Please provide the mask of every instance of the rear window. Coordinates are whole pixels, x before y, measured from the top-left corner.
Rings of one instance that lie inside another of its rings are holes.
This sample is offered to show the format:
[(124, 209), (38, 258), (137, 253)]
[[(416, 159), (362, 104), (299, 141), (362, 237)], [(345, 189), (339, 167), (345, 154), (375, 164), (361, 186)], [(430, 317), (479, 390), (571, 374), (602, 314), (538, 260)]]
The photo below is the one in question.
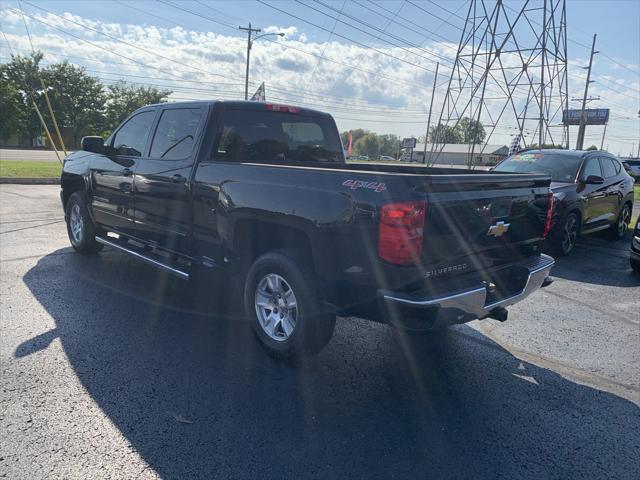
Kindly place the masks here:
[(494, 170), (500, 172), (529, 173), (542, 173), (550, 175), (553, 181), (570, 183), (575, 181), (577, 173), (582, 161), (581, 156), (564, 155), (562, 154), (533, 152), (513, 155), (498, 165)]
[(341, 143), (334, 123), (328, 118), (285, 112), (242, 110), (230, 109), (223, 111), (216, 137), (214, 160), (236, 162), (267, 163), (325, 162), (340, 163), (344, 162)]

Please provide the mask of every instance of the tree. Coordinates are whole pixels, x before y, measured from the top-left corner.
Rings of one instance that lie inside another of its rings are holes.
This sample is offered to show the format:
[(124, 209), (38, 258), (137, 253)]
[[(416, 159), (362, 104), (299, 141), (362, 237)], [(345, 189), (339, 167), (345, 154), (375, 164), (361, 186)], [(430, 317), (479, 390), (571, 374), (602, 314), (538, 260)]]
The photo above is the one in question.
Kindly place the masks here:
[(65, 61), (62, 63), (54, 64), (42, 70), (42, 75), (55, 116), (60, 128), (66, 128), (71, 131), (74, 145), (78, 147), (82, 136), (101, 133), (104, 123), (104, 107), (106, 99), (103, 87), (99, 80), (87, 74), (84, 68), (75, 66)]
[(5, 65), (0, 65), (0, 138), (5, 139), (14, 134), (19, 135), (24, 126), (25, 114), (23, 99), (17, 87), (10, 81), (6, 78), (5, 71)]
[(586, 149), (588, 150), (586, 151), (592, 151), (599, 150), (597, 146), (596, 145), (592, 145)]
[(397, 156), (399, 147), (398, 142), (398, 136), (391, 134), (384, 134), (378, 136), (379, 146), (379, 154), (380, 156), (384, 155), (393, 157), (395, 158)]
[(379, 142), (378, 137), (375, 133), (369, 132), (362, 136), (356, 141), (354, 141), (354, 149), (356, 154), (361, 155), (367, 155), (371, 158), (378, 158), (380, 150), (380, 146)]
[[(41, 88), (39, 80), (40, 72), (39, 64), (43, 57), (42, 52), (34, 52), (29, 57), (12, 55), (10, 61), (2, 65), (1, 80), (3, 84), (7, 83), (7, 94), (13, 90), (19, 92), (15, 99), (17, 103), (13, 105), (22, 112), (20, 122), (14, 125), (16, 129), (13, 133), (23, 136), (27, 136), (33, 139), (42, 134), (42, 125), (33, 106), (34, 101), (42, 113), (46, 105), (41, 97)], [(11, 124), (10, 113), (3, 108), (0, 112), (0, 118), (3, 123)]]
[(123, 120), (135, 110), (146, 105), (166, 102), (168, 96), (173, 92), (170, 90), (160, 89), (153, 87), (147, 87), (136, 85), (131, 85), (124, 81), (120, 81), (116, 83), (108, 86), (105, 117), (105, 129), (107, 134), (114, 130)]
[(429, 139), (431, 143), (450, 144), (462, 143), (462, 136), (459, 129), (455, 128), (451, 126), (440, 123), (437, 126), (431, 127), (429, 134)]
[(486, 136), (485, 130), (481, 122), (465, 116), (459, 123), (457, 127), (462, 138), (462, 143), (471, 144), (482, 144)]

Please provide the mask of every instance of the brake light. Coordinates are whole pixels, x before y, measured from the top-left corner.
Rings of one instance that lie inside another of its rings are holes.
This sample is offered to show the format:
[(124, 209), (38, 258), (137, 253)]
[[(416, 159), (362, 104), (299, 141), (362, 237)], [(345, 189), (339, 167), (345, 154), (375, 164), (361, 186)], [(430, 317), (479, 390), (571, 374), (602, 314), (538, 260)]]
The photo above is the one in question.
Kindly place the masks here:
[(274, 104), (266, 104), (267, 110), (270, 111), (276, 112), (293, 113), (299, 113), (300, 111), (299, 107), (295, 107), (286, 105)]
[(417, 263), (422, 253), (423, 233), (427, 205), (424, 201), (387, 204), (381, 207), (378, 237), (378, 253), (380, 258), (394, 264), (408, 266)]
[(550, 231), (552, 218), (554, 198), (552, 192), (549, 192), (549, 196), (548, 207), (544, 229), (543, 234), (543, 238), (546, 238)]

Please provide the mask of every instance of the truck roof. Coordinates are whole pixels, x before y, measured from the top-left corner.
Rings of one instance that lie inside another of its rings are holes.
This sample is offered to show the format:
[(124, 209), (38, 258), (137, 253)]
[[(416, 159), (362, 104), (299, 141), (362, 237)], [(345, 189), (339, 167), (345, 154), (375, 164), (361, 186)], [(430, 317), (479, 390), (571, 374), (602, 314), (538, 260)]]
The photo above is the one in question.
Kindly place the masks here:
[(327, 112), (311, 109), (294, 105), (275, 102), (262, 102), (238, 100), (199, 100), (195, 101), (189, 101), (169, 102), (159, 103), (148, 105), (141, 108), (155, 107), (183, 105), (186, 106), (198, 106), (207, 105), (212, 106), (219, 103), (233, 107), (241, 107), (242, 109), (249, 110), (263, 111), (266, 107), (266, 105), (280, 105), (294, 108), (299, 110), (301, 113), (319, 116), (331, 116)]

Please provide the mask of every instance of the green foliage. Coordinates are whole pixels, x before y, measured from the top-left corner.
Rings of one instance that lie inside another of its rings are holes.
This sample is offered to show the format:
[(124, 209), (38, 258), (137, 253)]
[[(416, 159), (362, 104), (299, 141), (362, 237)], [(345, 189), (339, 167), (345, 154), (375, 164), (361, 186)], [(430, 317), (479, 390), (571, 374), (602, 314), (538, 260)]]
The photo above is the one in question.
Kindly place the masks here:
[[(383, 155), (397, 157), (399, 149), (399, 141), (397, 136), (392, 134), (385, 134), (379, 135), (373, 132), (361, 129), (356, 129), (351, 131), (353, 140), (353, 155), (368, 155), (370, 159), (376, 159)], [(348, 146), (349, 130), (339, 133), (345, 150)]]
[(441, 123), (431, 128), (429, 132), (429, 141), (433, 143), (448, 144), (456, 144), (461, 143), (470, 144), (472, 143), (479, 144), (483, 143), (486, 137), (486, 132), (483, 125), (480, 121), (474, 120), (468, 117), (463, 117), (456, 126), (445, 125)]
[(462, 138), (462, 143), (471, 144), (482, 144), (486, 136), (485, 130), (481, 122), (476, 120), (471, 119), (468, 117), (464, 117), (458, 124), (457, 128)]
[[(56, 119), (60, 128), (68, 128), (72, 132), (74, 144), (78, 145), (82, 136), (94, 134), (102, 129), (104, 118), (105, 101), (106, 99), (103, 87), (99, 80), (87, 74), (84, 68), (75, 66), (65, 61), (62, 63), (54, 64), (46, 68), (41, 72)], [(48, 109), (41, 110), (42, 114), (48, 113)]]
[(594, 151), (598, 150), (598, 147), (596, 145), (592, 145), (585, 150), (590, 151)]
[(374, 159), (379, 157), (380, 153), (380, 144), (377, 133), (368, 132), (356, 140), (354, 143), (354, 153), (361, 155), (367, 155), (370, 159)]
[(431, 127), (429, 134), (429, 139), (431, 143), (448, 144), (453, 144), (462, 143), (463, 139), (463, 136), (459, 128), (443, 124), (438, 124), (437, 126)]
[(146, 105), (166, 102), (168, 97), (172, 92), (169, 90), (163, 90), (152, 87), (148, 87), (131, 85), (123, 81), (108, 86), (108, 90), (106, 104), (105, 129), (108, 134), (115, 129), (123, 120), (135, 110)]
[(172, 91), (119, 82), (106, 88), (98, 79), (87, 74), (84, 68), (65, 62), (53, 64), (43, 68), (39, 65), (44, 55), (40, 51), (27, 56), (12, 55), (10, 61), (0, 65), (0, 137), (7, 139), (12, 133), (22, 137), (34, 138), (43, 134), (43, 128), (33, 105), (35, 103), (49, 126), (51, 133), (55, 136), (53, 125), (46, 102), (41, 80), (44, 82), (58, 125), (65, 135), (72, 135), (74, 145), (66, 145), (70, 148), (77, 147), (82, 136), (110, 132), (120, 124), (122, 120), (136, 109), (148, 104), (165, 102)]
[(4, 74), (4, 69), (0, 67), (0, 112), (1, 117), (0, 126), (0, 138), (6, 139), (11, 135), (18, 132), (23, 126), (25, 118), (21, 94), (13, 83), (6, 81)]

